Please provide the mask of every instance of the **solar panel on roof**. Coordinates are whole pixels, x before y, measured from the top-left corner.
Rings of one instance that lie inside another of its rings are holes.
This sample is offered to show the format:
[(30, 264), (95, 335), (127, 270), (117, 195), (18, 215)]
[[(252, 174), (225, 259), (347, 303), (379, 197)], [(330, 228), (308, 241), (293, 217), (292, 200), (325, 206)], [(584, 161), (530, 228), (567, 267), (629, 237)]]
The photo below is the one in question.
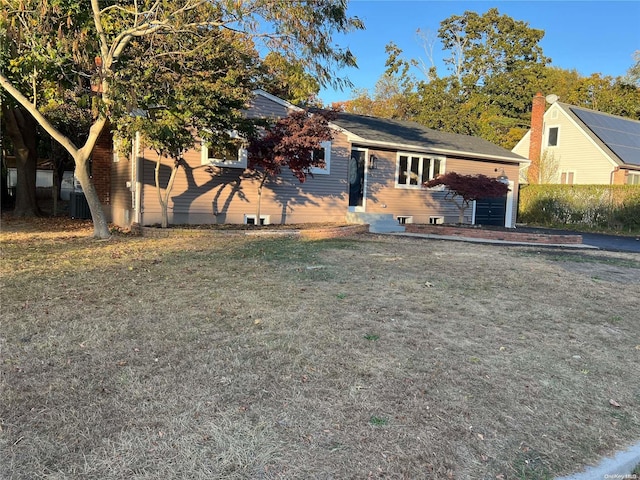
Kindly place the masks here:
[(609, 115), (598, 112), (575, 108), (571, 108), (572, 112), (603, 142), (625, 163), (635, 165), (640, 165), (640, 122), (629, 119)]

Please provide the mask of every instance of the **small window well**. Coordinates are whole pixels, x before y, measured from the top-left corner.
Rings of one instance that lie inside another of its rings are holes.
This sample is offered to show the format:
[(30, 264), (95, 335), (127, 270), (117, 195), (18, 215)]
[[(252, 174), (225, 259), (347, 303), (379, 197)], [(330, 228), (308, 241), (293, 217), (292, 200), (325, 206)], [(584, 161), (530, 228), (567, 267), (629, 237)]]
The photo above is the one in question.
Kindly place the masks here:
[(444, 217), (440, 216), (430, 216), (429, 219), (429, 224), (435, 225), (438, 224), (443, 224), (444, 222)]
[[(244, 223), (248, 225), (257, 225), (256, 219), (256, 215), (245, 214), (244, 217)], [(260, 221), (259, 225), (269, 225), (270, 223), (270, 216), (268, 215), (261, 215), (260, 217)]]
[(398, 216), (397, 218), (398, 222), (400, 225), (409, 224), (413, 223), (413, 216)]

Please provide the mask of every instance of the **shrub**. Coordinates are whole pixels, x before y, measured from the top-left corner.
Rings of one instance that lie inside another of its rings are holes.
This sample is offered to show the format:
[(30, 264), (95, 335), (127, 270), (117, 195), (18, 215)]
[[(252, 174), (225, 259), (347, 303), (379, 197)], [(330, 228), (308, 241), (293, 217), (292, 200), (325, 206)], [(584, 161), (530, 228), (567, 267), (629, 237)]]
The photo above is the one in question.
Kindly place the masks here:
[(518, 222), (551, 227), (568, 226), (595, 230), (610, 229), (632, 232), (640, 231), (640, 186), (634, 185), (547, 185), (528, 185), (520, 187), (520, 195), (518, 217)]

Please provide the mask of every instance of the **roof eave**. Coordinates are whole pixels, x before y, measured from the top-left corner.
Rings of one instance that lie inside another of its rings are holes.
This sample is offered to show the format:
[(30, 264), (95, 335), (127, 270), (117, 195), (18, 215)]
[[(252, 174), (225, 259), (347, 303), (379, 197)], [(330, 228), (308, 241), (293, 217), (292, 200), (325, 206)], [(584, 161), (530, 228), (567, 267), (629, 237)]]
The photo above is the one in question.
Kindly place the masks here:
[(476, 158), (486, 160), (491, 160), (511, 163), (515, 163), (520, 165), (532, 163), (527, 159), (521, 156), (521, 159), (496, 155), (483, 154), (475, 152), (470, 152), (459, 150), (434, 148), (432, 147), (425, 147), (424, 145), (408, 144), (399, 143), (374, 140), (370, 140), (349, 132), (343, 128), (340, 129), (347, 135), (348, 140), (352, 143), (361, 143), (370, 146), (375, 146), (420, 152), (450, 155), (457, 155)]

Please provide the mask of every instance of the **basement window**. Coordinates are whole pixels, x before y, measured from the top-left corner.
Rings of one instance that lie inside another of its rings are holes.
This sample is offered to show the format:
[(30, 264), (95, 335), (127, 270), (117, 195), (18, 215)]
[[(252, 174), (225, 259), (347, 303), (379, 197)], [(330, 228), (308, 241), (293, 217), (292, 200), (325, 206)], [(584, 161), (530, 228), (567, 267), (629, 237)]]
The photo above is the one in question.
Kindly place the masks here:
[[(244, 224), (251, 225), (257, 225), (256, 218), (258, 217), (254, 214), (245, 214), (244, 217)], [(259, 225), (268, 225), (271, 223), (270, 220), (270, 215), (260, 215), (260, 221)]]
[(444, 224), (444, 217), (440, 216), (430, 216), (429, 220), (429, 224), (435, 225), (440, 224)]
[(412, 224), (413, 222), (413, 216), (398, 216), (397, 219), (399, 224), (401, 225), (408, 224)]

